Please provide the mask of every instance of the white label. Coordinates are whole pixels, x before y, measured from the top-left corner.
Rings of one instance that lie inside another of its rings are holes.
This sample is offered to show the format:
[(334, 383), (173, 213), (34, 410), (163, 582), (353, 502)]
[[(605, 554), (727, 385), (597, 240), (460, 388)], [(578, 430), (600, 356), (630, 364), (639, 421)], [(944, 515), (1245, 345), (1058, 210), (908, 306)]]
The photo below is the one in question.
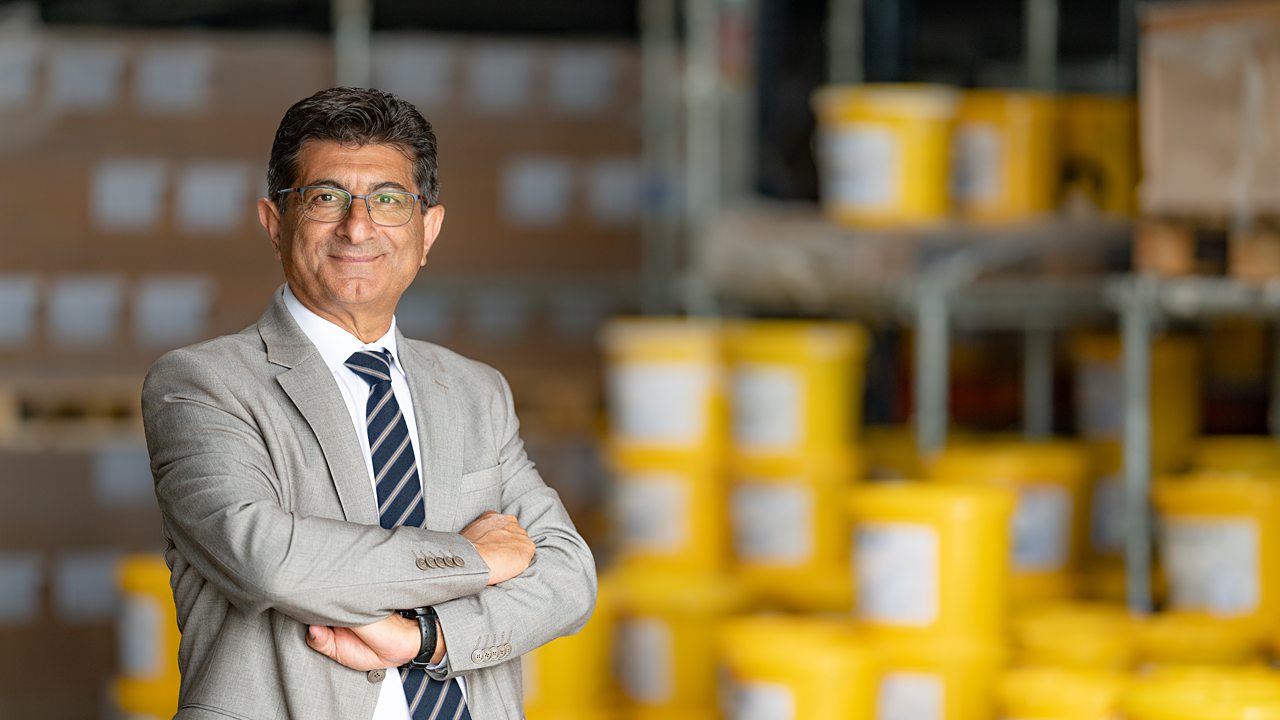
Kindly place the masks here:
[(426, 38), (398, 41), (379, 36), (374, 43), (373, 67), (376, 86), (400, 96), (416, 105), (424, 107), (441, 106), (448, 102), (452, 91), (452, 79), (456, 54), (453, 45), (435, 38)]
[(1124, 412), (1123, 407), (1124, 397), (1121, 367), (1115, 362), (1099, 362), (1083, 361), (1078, 364), (1075, 372), (1078, 424), (1082, 435), (1087, 438), (1098, 439), (1119, 438), (1122, 432)]
[(621, 59), (617, 49), (606, 47), (571, 47), (558, 50), (550, 57), (549, 97), (553, 111), (567, 115), (581, 115), (598, 114), (606, 109), (614, 96), (620, 73)]
[(740, 560), (757, 563), (796, 566), (807, 562), (813, 554), (814, 502), (812, 490), (798, 482), (781, 484), (744, 482), (733, 489), (731, 509), (733, 524), (735, 549)]
[(34, 92), (36, 74), (39, 56), (39, 47), (36, 41), (28, 38), (22, 38), (6, 32), (0, 45), (0, 107), (9, 108), (18, 108), (26, 106), (30, 103)]
[(733, 374), (732, 397), (734, 441), (738, 446), (756, 451), (785, 450), (794, 449), (803, 435), (803, 383), (798, 373), (784, 366), (761, 364), (745, 363), (737, 366)]
[(23, 274), (0, 274), (0, 308), (4, 309), (0, 314), (0, 345), (15, 346), (29, 343), (34, 333), (38, 300), (39, 282), (36, 276)]
[(55, 108), (68, 109), (101, 109), (110, 105), (118, 98), (123, 73), (124, 57), (123, 46), (112, 43), (77, 43), (58, 46), (49, 59), (48, 75), (50, 104)]
[(883, 126), (861, 124), (824, 131), (820, 134), (823, 196), (838, 204), (854, 206), (859, 209), (885, 209), (894, 207), (900, 202), (899, 197), (901, 155), (895, 135)]
[(689, 520), (689, 502), (687, 485), (678, 475), (626, 475), (619, 477), (615, 488), (617, 509), (616, 516), (623, 552), (674, 553), (687, 543), (687, 527)]
[(1259, 601), (1259, 576), (1258, 528), (1254, 522), (1247, 520), (1173, 518), (1164, 518), (1162, 525), (1162, 550), (1169, 579), (1171, 604), (1174, 609), (1205, 611), (1222, 615), (1246, 614), (1255, 610)]
[(93, 464), (92, 487), (94, 499), (107, 508), (155, 507), (156, 501), (148, 454), (144, 446), (103, 447), (94, 456)]
[(185, 232), (196, 234), (233, 232), (241, 227), (249, 204), (250, 170), (247, 163), (237, 162), (206, 161), (190, 163), (183, 168), (177, 179), (176, 194), (176, 210), (178, 227)]
[(167, 348), (185, 345), (205, 337), (214, 291), (212, 278), (203, 276), (156, 276), (141, 279), (134, 292), (134, 331), (139, 342), (145, 346)]
[(34, 621), (39, 613), (42, 581), (42, 565), (40, 556), (35, 553), (0, 552), (0, 624), (9, 625), (22, 625)]
[(96, 228), (108, 231), (133, 232), (154, 229), (161, 216), (166, 188), (166, 168), (163, 160), (151, 158), (112, 158), (100, 162), (93, 168), (90, 211), (93, 224)]
[(111, 551), (88, 551), (77, 553), (69, 553), (59, 557), (54, 568), (54, 605), (65, 622), (90, 622), (114, 617), (118, 611), (120, 598), (116, 580), (116, 567), (121, 554)]
[(1014, 569), (1020, 571), (1055, 571), (1063, 568), (1067, 562), (1071, 531), (1072, 499), (1070, 494), (1064, 487), (1053, 485), (1025, 485), (1018, 488), (1018, 503), (1012, 519), (1012, 557)]
[(608, 374), (608, 389), (615, 435), (626, 442), (658, 443), (684, 446), (698, 443), (706, 432), (713, 374), (712, 368), (690, 363), (617, 364)]
[(795, 704), (792, 691), (788, 686), (774, 683), (754, 682), (738, 683), (734, 690), (732, 720), (795, 720)]
[(120, 615), (119, 644), (121, 671), (124, 676), (146, 678), (158, 676), (164, 671), (162, 642), (163, 635), (162, 620), (163, 614), (158, 603), (153, 597), (140, 594), (130, 594), (125, 598)]
[(528, 156), (514, 159), (505, 164), (502, 170), (502, 206), (505, 219), (515, 227), (532, 228), (553, 226), (565, 221), (569, 216), (572, 183), (570, 163), (566, 158), (551, 156)]
[(854, 553), (857, 582), (857, 614), (868, 621), (915, 626), (925, 626), (935, 621), (938, 611), (938, 539), (933, 527), (912, 523), (864, 523), (856, 529)]
[(120, 314), (123, 298), (123, 280), (116, 276), (81, 276), (58, 279), (51, 285), (47, 321), (50, 333), (56, 343), (69, 346), (84, 346), (108, 344), (119, 334)]
[(134, 77), (134, 102), (142, 112), (169, 115), (192, 114), (202, 110), (208, 105), (213, 69), (213, 51), (209, 46), (199, 43), (152, 44), (142, 51), (136, 62)]
[(525, 110), (530, 103), (535, 55), (531, 47), (514, 45), (482, 47), (477, 49), (465, 65), (467, 71), (466, 82), (467, 98), (473, 109), (486, 113), (513, 113)]
[(1003, 144), (997, 127), (984, 123), (965, 123), (958, 126), (953, 136), (953, 194), (959, 200), (967, 202), (993, 202), (1000, 199), (1003, 187), (1002, 172)]
[(620, 648), (626, 648), (619, 656), (621, 681), (628, 696), (635, 701), (652, 704), (663, 703), (670, 699), (674, 687), (671, 673), (674, 664), (672, 639), (670, 630), (662, 621), (644, 618), (627, 620), (621, 623), (619, 631), (621, 638)]
[(893, 672), (885, 674), (880, 683), (877, 702), (877, 720), (942, 720), (944, 716), (944, 686), (940, 678), (932, 674), (908, 672)]
[(1095, 485), (1093, 491), (1090, 531), (1091, 543), (1095, 551), (1101, 554), (1113, 555), (1123, 553), (1125, 545), (1126, 535), (1125, 492), (1123, 483), (1119, 475), (1110, 475), (1099, 480)]
[(588, 212), (593, 221), (608, 226), (624, 226), (637, 222), (640, 216), (642, 185), (642, 171), (639, 161), (629, 158), (614, 158), (596, 161), (587, 171), (586, 186)]

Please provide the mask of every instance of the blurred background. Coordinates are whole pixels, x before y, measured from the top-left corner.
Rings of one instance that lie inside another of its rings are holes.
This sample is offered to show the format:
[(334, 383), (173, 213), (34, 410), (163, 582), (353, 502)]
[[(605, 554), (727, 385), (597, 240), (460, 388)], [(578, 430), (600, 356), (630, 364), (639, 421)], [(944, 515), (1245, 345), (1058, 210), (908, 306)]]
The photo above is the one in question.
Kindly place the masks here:
[(528, 450), (594, 549), (603, 580), (598, 611), (587, 629), (524, 658), (525, 697), (530, 720), (633, 718), (769, 720), (932, 720), (1261, 717), (1280, 712), (1280, 677), (1265, 669), (1280, 644), (1280, 407), (1274, 400), (1280, 368), (1273, 322), (1280, 300), (1280, 2), (1098, 0), (572, 0), (393, 3), (376, 0), (0, 0), (0, 718), (169, 718), (176, 709), (178, 634), (137, 405), (145, 370), (163, 352), (254, 323), (283, 277), (255, 214), (273, 133), (285, 108), (332, 84), (385, 88), (416, 104), (436, 129), (446, 224), (425, 269), (397, 309), (400, 329), (492, 364), (511, 380)]

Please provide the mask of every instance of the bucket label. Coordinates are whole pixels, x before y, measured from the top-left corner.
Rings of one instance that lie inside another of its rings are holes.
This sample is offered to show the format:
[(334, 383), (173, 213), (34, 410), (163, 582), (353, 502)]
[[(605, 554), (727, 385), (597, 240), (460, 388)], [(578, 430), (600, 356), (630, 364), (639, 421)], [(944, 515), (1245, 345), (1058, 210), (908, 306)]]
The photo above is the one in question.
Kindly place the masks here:
[(1249, 613), (1257, 608), (1260, 598), (1258, 532), (1256, 523), (1249, 520), (1214, 519), (1166, 517), (1161, 525), (1162, 541), (1161, 550), (1169, 580), (1171, 605), (1174, 609), (1204, 611), (1221, 615), (1236, 615)]
[(608, 390), (610, 406), (614, 411), (611, 417), (616, 435), (624, 441), (687, 446), (699, 443), (707, 431), (707, 415), (712, 393), (713, 373), (710, 369), (693, 363), (661, 363), (629, 364), (623, 363), (612, 369), (608, 377)]
[(877, 720), (942, 720), (944, 716), (944, 687), (941, 679), (932, 674), (912, 672), (890, 672), (885, 674), (879, 685), (877, 701)]
[(1015, 571), (1045, 572), (1061, 570), (1066, 566), (1071, 537), (1072, 498), (1067, 489), (1059, 485), (1025, 485), (1020, 487), (1017, 507), (1012, 518), (1013, 566)]
[(674, 663), (671, 632), (667, 625), (657, 619), (636, 618), (621, 622), (619, 630), (620, 642), (616, 647), (627, 649), (618, 653), (617, 661), (622, 686), (631, 699), (641, 703), (654, 704), (668, 702), (673, 694), (673, 683), (671, 673)]
[(689, 488), (680, 476), (661, 474), (632, 475), (619, 476), (615, 492), (616, 518), (622, 552), (634, 552), (667, 554), (679, 551), (687, 542), (687, 524), (689, 520)]
[(126, 594), (121, 611), (119, 655), (122, 675), (139, 678), (154, 678), (163, 674), (165, 666), (162, 629), (164, 625), (160, 605), (153, 597), (140, 594)]
[(1093, 491), (1090, 533), (1092, 548), (1100, 555), (1123, 555), (1126, 537), (1125, 500), (1125, 493), (1123, 483), (1119, 475), (1108, 475), (1098, 481)]
[(888, 127), (871, 124), (854, 124), (822, 131), (819, 138), (822, 175), (822, 195), (837, 205), (845, 205), (861, 210), (893, 210), (900, 204), (901, 170), (901, 154), (897, 137)]
[(814, 501), (812, 490), (798, 482), (780, 483), (760, 483), (745, 481), (734, 488), (731, 500), (731, 508), (735, 551), (740, 560), (750, 563), (791, 566), (803, 565), (813, 555)]
[(1118, 362), (1082, 361), (1078, 362), (1075, 374), (1076, 386), (1076, 408), (1080, 432), (1083, 437), (1093, 439), (1113, 439), (1121, 437), (1123, 432), (1124, 401), (1122, 368)]
[(789, 687), (780, 684), (759, 682), (748, 682), (735, 685), (732, 708), (731, 720), (795, 720), (794, 698)]
[(935, 622), (938, 613), (939, 569), (937, 533), (931, 526), (911, 523), (867, 523), (859, 526), (855, 534), (854, 556), (857, 585), (857, 614), (866, 621), (912, 626), (925, 626)]
[(956, 128), (953, 141), (953, 161), (952, 192), (957, 201), (969, 203), (999, 203), (1003, 196), (1002, 167), (1004, 152), (1002, 140), (997, 127), (987, 123), (962, 123)]
[(740, 447), (754, 451), (782, 451), (795, 449), (803, 435), (804, 385), (798, 373), (784, 366), (743, 362), (734, 370), (732, 385), (733, 433), (735, 443)]

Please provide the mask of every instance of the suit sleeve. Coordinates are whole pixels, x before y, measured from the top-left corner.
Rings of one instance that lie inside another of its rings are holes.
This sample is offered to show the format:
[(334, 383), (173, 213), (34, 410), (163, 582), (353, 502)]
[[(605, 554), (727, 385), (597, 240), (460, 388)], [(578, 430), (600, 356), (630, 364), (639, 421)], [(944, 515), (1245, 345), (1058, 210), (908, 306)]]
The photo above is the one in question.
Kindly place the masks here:
[(519, 432), (510, 389), (503, 377), (494, 371), (501, 391), (495, 402), (495, 430), (503, 474), (502, 513), (515, 515), (537, 546), (533, 562), (524, 573), (503, 583), (484, 588), (481, 592), (435, 605), (447, 645), (449, 662), (447, 672), (433, 672), (438, 679), (501, 663), (528, 652), (560, 636), (577, 632), (586, 623), (594, 607), (597, 592), (595, 565), (590, 549), (579, 535), (555, 491), (546, 486), (526, 454)]
[[(235, 381), (195, 353), (175, 350), (159, 360), (148, 375), (143, 390), (143, 414), (156, 492), (169, 540), (199, 574), (242, 612), (254, 614), (273, 609), (309, 625), (358, 626), (383, 619), (396, 609), (442, 603), (479, 592), (486, 584), (489, 570), (472, 545), (458, 534), (407, 527), (389, 529), (321, 517), (308, 517), (289, 511), (262, 433), (283, 431), (278, 428), (261, 428), (253, 414), (231, 389)], [(462, 558), (462, 567), (450, 567), (439, 559)]]

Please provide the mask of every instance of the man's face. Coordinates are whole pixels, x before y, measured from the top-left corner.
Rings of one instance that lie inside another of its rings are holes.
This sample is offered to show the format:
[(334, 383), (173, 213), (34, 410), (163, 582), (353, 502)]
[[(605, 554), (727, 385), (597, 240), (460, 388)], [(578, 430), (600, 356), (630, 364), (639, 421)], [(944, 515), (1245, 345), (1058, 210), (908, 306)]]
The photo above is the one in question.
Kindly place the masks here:
[[(275, 248), (290, 288), (303, 304), (322, 316), (348, 326), (351, 318), (385, 318), (388, 322), (400, 297), (422, 267), (441, 226), (444, 212), (442, 206), (416, 207), (409, 222), (399, 227), (385, 227), (372, 222), (363, 199), (353, 199), (346, 217), (338, 222), (319, 222), (302, 217), (300, 194), (288, 193), (259, 203), (259, 216)], [(380, 190), (419, 191), (413, 180), (412, 162), (395, 146), (374, 144), (357, 147), (326, 140), (311, 140), (304, 142), (298, 157), (295, 186), (323, 185), (338, 188), (354, 195), (364, 195)]]

